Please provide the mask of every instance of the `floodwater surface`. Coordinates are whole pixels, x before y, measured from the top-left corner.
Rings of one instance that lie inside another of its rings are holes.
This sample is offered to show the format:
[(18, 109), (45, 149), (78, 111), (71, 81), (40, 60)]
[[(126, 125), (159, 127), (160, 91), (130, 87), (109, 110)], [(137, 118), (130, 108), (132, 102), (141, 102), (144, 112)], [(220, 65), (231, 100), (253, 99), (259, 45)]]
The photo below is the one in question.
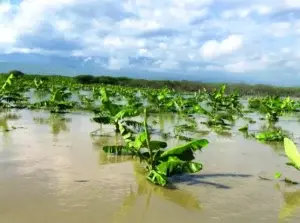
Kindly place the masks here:
[[(60, 119), (46, 113), (23, 110), (12, 114), (7, 122), (1, 120), (0, 133), (0, 223), (31, 223), (35, 222), (52, 223), (64, 223), (68, 222), (77, 223), (85, 222), (122, 223), (173, 223), (220, 222), (225, 223), (272, 222), (300, 222), (300, 186), (289, 186), (282, 182), (274, 179), (274, 174), (281, 171), (285, 176), (295, 180), (299, 179), (300, 173), (284, 165), (288, 158), (282, 156), (270, 146), (246, 139), (239, 134), (232, 137), (223, 137), (212, 134), (203, 137), (208, 139), (211, 144), (195, 157), (204, 164), (204, 169), (197, 174), (172, 178), (174, 188), (167, 189), (155, 186), (146, 181), (142, 172), (140, 164), (127, 158), (114, 157), (105, 155), (101, 150), (101, 145), (113, 145), (122, 138), (113, 135), (113, 128), (103, 127), (103, 131), (113, 136), (91, 137), (89, 133), (98, 128), (97, 124), (90, 121), (90, 115), (74, 114), (69, 114)], [(174, 146), (181, 142), (173, 139), (168, 141), (168, 146)], [(12, 131), (2, 131), (13, 127)], [(165, 128), (169, 127), (165, 122)]]

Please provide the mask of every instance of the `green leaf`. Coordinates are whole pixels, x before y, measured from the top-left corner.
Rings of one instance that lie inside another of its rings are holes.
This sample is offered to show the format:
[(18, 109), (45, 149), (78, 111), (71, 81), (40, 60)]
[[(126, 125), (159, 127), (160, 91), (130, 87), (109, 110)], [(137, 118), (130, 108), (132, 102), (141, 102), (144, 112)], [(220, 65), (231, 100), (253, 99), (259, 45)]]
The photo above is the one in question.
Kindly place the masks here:
[(278, 179), (282, 176), (282, 174), (278, 172), (275, 174), (275, 178)]
[(291, 166), (298, 170), (300, 170), (300, 168), (296, 166), (293, 162), (287, 162), (286, 165)]
[(171, 176), (177, 173), (194, 173), (199, 172), (202, 168), (202, 164), (196, 162), (184, 161), (180, 160), (178, 157), (174, 156), (169, 156), (167, 161), (161, 162), (157, 167), (158, 172), (164, 175)]
[(159, 173), (168, 176), (170, 176), (176, 173), (176, 172), (180, 172), (178, 170), (182, 171), (182, 167), (184, 163), (185, 162), (181, 160), (175, 156), (169, 156), (167, 161), (162, 162), (156, 167)]
[(201, 163), (195, 162), (185, 162), (183, 166), (183, 171), (186, 173), (195, 173), (200, 171), (201, 169), (202, 171), (203, 165)]
[(147, 136), (145, 132), (144, 132), (140, 133), (140, 134), (136, 136), (133, 146), (137, 149), (139, 149), (146, 146), (146, 142)]
[(136, 116), (138, 113), (137, 109), (127, 108), (125, 109), (124, 109), (120, 111), (115, 115), (115, 119), (116, 121), (124, 118), (125, 117), (129, 117)]
[(104, 146), (103, 149), (104, 152), (107, 153), (118, 155), (132, 155), (133, 153), (131, 149), (125, 146), (119, 145), (121, 146)]
[(143, 129), (143, 123), (135, 121), (136, 120), (122, 120), (123, 123), (128, 126), (132, 127), (137, 130)]
[(288, 157), (292, 163), (293, 165), (296, 169), (300, 169), (300, 155), (295, 144), (294, 145), (293, 141), (287, 138), (284, 138), (284, 146), (285, 152)]
[(109, 97), (105, 88), (101, 88), (100, 92), (102, 101), (104, 102), (108, 102), (109, 101)]
[(150, 146), (151, 149), (153, 150), (157, 150), (161, 148), (165, 148), (167, 147), (167, 143), (162, 141), (159, 141), (153, 140), (149, 142)]
[(169, 156), (167, 161), (161, 163), (157, 166), (158, 172), (165, 175), (170, 176), (177, 173), (194, 173), (199, 172), (202, 168), (203, 167), (201, 163), (194, 162), (188, 161), (183, 161), (178, 158), (179, 157), (173, 156)]
[(110, 124), (111, 122), (111, 118), (107, 116), (96, 116), (98, 117), (94, 117), (93, 120), (98, 123), (101, 124)]
[(250, 126), (246, 125), (238, 129), (239, 131), (243, 132), (247, 132), (249, 127)]
[(167, 182), (167, 177), (161, 174), (154, 170), (151, 170), (148, 175), (147, 178), (150, 181), (155, 184), (157, 184), (161, 186), (165, 186)]
[(166, 158), (169, 156), (176, 156), (180, 159), (184, 161), (190, 161), (194, 159), (193, 151), (194, 152), (200, 150), (204, 147), (208, 145), (208, 140), (204, 139), (200, 139), (202, 140), (195, 140), (183, 145), (173, 148), (166, 150), (161, 156), (161, 158)]

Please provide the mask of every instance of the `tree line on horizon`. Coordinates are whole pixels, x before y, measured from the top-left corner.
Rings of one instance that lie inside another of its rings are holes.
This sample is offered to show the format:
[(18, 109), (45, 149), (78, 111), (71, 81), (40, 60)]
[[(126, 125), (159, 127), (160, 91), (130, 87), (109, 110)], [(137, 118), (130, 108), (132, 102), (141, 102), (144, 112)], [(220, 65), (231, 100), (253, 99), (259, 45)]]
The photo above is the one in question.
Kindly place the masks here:
[(130, 78), (123, 76), (119, 77), (115, 77), (106, 75), (97, 76), (89, 75), (80, 75), (72, 77), (71, 76), (57, 75), (31, 74), (26, 74), (21, 71), (17, 70), (13, 70), (6, 73), (0, 73), (2, 77), (1, 79), (12, 73), (17, 77), (27, 78), (31, 79), (38, 78), (46, 81), (49, 80), (55, 81), (56, 80), (62, 79), (77, 83), (84, 84), (95, 85), (99, 84), (116, 85), (138, 88), (151, 88), (158, 89), (165, 88), (174, 89), (175, 91), (179, 91), (194, 92), (200, 90), (206, 89), (207, 91), (211, 91), (216, 88), (217, 88), (223, 84), (227, 84), (227, 93), (238, 91), (240, 95), (245, 96), (263, 96), (267, 95), (280, 96), (285, 96), (300, 97), (300, 87), (283, 87), (260, 84), (253, 85), (242, 83), (208, 83), (192, 81), (183, 80), (179, 81), (171, 80), (156, 80), (138, 79)]

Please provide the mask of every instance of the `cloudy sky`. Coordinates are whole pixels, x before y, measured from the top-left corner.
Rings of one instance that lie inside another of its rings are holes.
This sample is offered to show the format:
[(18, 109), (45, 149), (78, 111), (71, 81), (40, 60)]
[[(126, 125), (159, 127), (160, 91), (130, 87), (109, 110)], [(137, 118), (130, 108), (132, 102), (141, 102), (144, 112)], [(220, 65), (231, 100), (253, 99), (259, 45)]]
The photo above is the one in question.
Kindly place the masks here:
[(256, 82), (262, 82), (294, 84), (300, 80), (300, 0), (123, 0), (4, 0), (0, 1), (0, 52), (2, 61), (13, 60), (16, 55), (19, 62), (34, 55), (37, 63), (39, 58), (62, 58), (75, 59), (76, 63), (92, 65), (93, 69), (104, 68), (112, 71), (133, 70), (141, 73), (145, 71), (154, 72), (164, 72), (175, 76), (201, 80), (201, 74), (207, 77), (215, 75), (222, 81), (227, 81), (227, 78)]

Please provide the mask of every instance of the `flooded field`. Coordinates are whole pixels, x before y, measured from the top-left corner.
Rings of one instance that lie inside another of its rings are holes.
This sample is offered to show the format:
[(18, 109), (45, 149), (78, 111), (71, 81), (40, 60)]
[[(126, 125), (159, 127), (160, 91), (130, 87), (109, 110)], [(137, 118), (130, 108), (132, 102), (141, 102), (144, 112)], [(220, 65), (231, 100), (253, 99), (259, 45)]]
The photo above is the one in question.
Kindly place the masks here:
[[(106, 155), (100, 148), (105, 144), (113, 144), (122, 137), (114, 136), (113, 130), (103, 126), (106, 132), (112, 132), (111, 136), (91, 137), (89, 133), (98, 128), (98, 124), (90, 121), (91, 116), (82, 114), (66, 114), (64, 119), (51, 118), (50, 113), (23, 110), (14, 112), (10, 112), (11, 116), (7, 121), (1, 119), (0, 134), (0, 217), (1, 223), (18, 223), (47, 222), (64, 223), (68, 222), (77, 223), (85, 222), (122, 223), (156, 223), (164, 222), (168, 223), (221, 222), (225, 223), (272, 222), (300, 222), (300, 186), (290, 186), (281, 181), (274, 179), (274, 174), (278, 171), (295, 180), (299, 179), (299, 173), (295, 170), (286, 166), (286, 157), (282, 156), (282, 151), (246, 138), (237, 133), (230, 137), (221, 136), (211, 133), (204, 137), (211, 143), (201, 152), (197, 153), (196, 159), (203, 163), (204, 169), (196, 174), (173, 177), (174, 187), (168, 189), (152, 185), (141, 173), (140, 163), (125, 158), (115, 157)], [(287, 118), (280, 121), (280, 125), (294, 133), (294, 138), (299, 141), (300, 123), (291, 118)], [(163, 118), (164, 123), (157, 123), (156, 128), (169, 128), (175, 120)], [(168, 146), (178, 145), (177, 139), (169, 139)], [(16, 127), (11, 131), (2, 131), (4, 125)], [(256, 123), (252, 128), (259, 128), (259, 122)]]

